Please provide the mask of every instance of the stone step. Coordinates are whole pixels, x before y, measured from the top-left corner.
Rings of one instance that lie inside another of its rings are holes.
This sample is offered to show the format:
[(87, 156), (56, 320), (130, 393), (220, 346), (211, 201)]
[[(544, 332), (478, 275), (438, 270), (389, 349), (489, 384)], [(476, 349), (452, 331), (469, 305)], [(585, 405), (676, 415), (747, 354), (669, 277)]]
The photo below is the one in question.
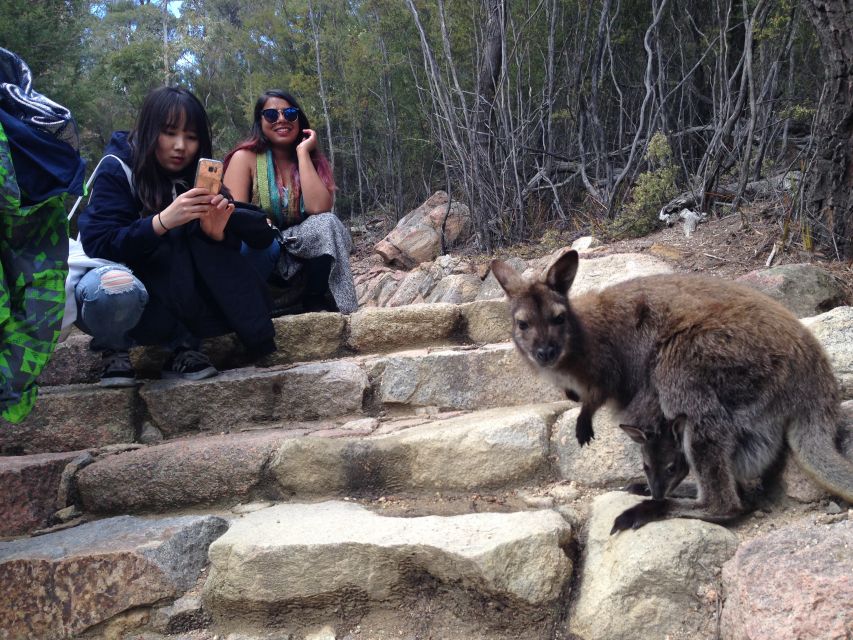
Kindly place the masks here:
[[(163, 599), (174, 600), (192, 587), (207, 564), (207, 554), (210, 543), (228, 528), (227, 520), (211, 516), (189, 516), (154, 519), (123, 516), (89, 523), (39, 537), (0, 542), (0, 582), (3, 586), (3, 596), (0, 600), (0, 638), (38, 638), (44, 640), (78, 637), (80, 633), (124, 611), (150, 605)], [(118, 637), (104, 634), (95, 637)]]
[[(447, 303), (423, 304), (392, 308), (365, 308), (349, 316), (333, 313), (310, 313), (274, 318), (277, 350), (264, 364), (277, 365), (328, 359), (352, 355), (385, 353), (404, 348), (502, 342), (510, 340), (510, 326), (507, 302), (503, 300), (485, 300), (460, 305)], [(88, 349), (90, 337), (76, 331), (57, 347), (50, 361), (39, 379), (40, 385), (49, 386), (97, 382), (100, 372), (100, 356)], [(245, 354), (235, 336), (230, 335), (205, 341), (204, 348), (214, 364), (223, 371), (247, 365)], [(167, 354), (164, 350), (156, 347), (132, 349), (131, 359), (140, 377), (157, 379)]]
[(362, 616), (375, 607), (405, 612), (405, 604), (429, 594), (431, 609), (440, 609), (441, 596), (455, 598), (459, 610), (461, 595), (488, 632), (474, 637), (529, 637), (534, 627), (541, 635), (543, 627), (554, 624), (561, 608), (557, 605), (573, 573), (573, 564), (567, 553), (573, 536), (571, 526), (554, 510), (403, 518), (382, 516), (353, 503), (333, 501), (314, 504), (280, 504), (234, 519), (228, 532), (214, 542), (209, 549), (211, 568), (203, 590), (204, 604), (216, 622), (233, 625), (241, 621), (278, 620), (282, 630), (302, 637), (304, 621), (317, 617), (335, 620), (356, 610)]
[(372, 436), (341, 436), (345, 431), (291, 431), (277, 430), (185, 438), (101, 458), (77, 472), (76, 485), (82, 507), (89, 513), (116, 513), (164, 511), (198, 505), (228, 505), (254, 499), (273, 499), (384, 494), (402, 492), (468, 491), (487, 488), (510, 487), (553, 476), (549, 441), (552, 425), (571, 405), (565, 402), (472, 412), (408, 427), (412, 420), (388, 422)]
[(0, 453), (8, 455), (80, 450), (109, 444), (134, 442), (148, 423), (168, 438), (195, 432), (219, 433), (249, 428), (301, 428), (301, 422), (377, 415), (386, 411), (405, 413), (429, 407), (466, 410), (561, 400), (564, 396), (543, 379), (534, 375), (509, 343), (475, 348), (458, 347), (398, 352), (383, 356), (355, 357), (289, 366), (235, 369), (203, 381), (152, 381), (130, 389), (105, 389), (93, 384), (44, 388), (32, 414), (19, 425), (4, 424), (0, 432)]
[[(275, 504), (240, 516), (196, 515), (146, 518), (127, 516), (109, 518), (37, 537), (0, 543), (0, 572), (7, 597), (0, 599), (0, 636), (8, 638), (162, 638), (164, 633), (178, 633), (177, 637), (211, 638), (225, 630), (258, 631), (258, 637), (303, 637), (316, 623), (341, 627), (372, 623), (402, 610), (426, 606), (431, 619), (449, 615), (450, 637), (531, 638), (547, 637), (565, 608), (561, 603), (574, 569), (571, 553), (574, 535), (570, 524), (555, 510), (473, 513), (443, 516), (395, 517), (375, 513), (350, 501)], [(188, 633), (201, 627), (200, 635)]]

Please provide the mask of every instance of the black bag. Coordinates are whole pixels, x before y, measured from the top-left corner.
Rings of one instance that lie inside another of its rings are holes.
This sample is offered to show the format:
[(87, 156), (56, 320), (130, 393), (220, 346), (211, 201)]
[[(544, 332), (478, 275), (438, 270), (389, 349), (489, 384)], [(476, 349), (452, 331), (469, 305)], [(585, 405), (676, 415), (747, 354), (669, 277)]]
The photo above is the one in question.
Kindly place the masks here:
[(252, 204), (234, 201), (235, 208), (228, 221), (226, 232), (232, 233), (253, 249), (262, 249), (267, 247), (275, 240), (281, 241), (281, 232), (268, 221), (266, 213), (258, 207)]

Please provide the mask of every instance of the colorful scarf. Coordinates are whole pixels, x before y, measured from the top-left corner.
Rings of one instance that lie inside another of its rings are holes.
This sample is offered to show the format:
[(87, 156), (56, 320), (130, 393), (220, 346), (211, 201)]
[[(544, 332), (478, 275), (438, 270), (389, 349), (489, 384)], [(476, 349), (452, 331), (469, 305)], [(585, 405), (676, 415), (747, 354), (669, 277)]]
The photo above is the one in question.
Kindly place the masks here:
[(275, 225), (281, 230), (300, 223), (305, 220), (304, 211), (304, 204), (300, 195), (299, 207), (291, 206), (289, 197), (290, 189), (285, 186), (280, 188), (275, 173), (275, 165), (271, 150), (267, 150), (264, 154), (256, 154), (255, 192), (258, 197), (258, 204), (265, 212), (269, 213)]

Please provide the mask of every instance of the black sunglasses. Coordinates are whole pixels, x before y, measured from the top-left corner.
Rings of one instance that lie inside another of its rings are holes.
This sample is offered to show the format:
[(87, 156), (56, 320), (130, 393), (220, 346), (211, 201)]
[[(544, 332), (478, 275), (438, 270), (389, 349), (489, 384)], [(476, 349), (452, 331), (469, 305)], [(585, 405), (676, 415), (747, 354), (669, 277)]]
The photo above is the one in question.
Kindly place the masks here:
[(276, 109), (271, 108), (265, 109), (261, 112), (262, 117), (269, 123), (272, 124), (278, 120), (280, 113), (284, 117), (286, 121), (291, 122), (295, 121), (298, 117), (299, 109), (295, 107), (286, 107), (288, 108)]

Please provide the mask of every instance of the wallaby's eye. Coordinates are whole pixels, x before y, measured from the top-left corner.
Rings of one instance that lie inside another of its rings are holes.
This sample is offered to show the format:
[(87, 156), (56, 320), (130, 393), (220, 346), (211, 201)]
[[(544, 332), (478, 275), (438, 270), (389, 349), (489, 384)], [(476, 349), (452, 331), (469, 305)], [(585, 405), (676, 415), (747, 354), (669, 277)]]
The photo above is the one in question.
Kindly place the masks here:
[(649, 472), (649, 467), (648, 465), (644, 463), (643, 465), (643, 469), (644, 473), (648, 474)]
[(555, 316), (550, 319), (550, 324), (557, 326), (561, 326), (565, 324), (565, 314), (560, 314)]
[(674, 475), (676, 472), (676, 467), (675, 463), (671, 463), (667, 465), (666, 469), (666, 473), (670, 475)]
[(528, 322), (520, 320), (518, 321), (517, 322), (517, 328), (522, 331), (526, 331), (529, 327), (529, 326)]

